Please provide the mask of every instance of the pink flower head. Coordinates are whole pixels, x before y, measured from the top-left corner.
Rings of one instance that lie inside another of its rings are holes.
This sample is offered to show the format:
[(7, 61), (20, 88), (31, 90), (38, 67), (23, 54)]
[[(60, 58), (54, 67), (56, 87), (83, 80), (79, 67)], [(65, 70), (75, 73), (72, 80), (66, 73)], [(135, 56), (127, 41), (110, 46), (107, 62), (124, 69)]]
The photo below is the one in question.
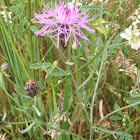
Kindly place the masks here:
[(52, 10), (49, 6), (48, 4), (43, 6), (46, 7), (42, 10), (43, 14), (36, 14), (34, 15), (37, 20), (34, 21), (38, 23), (44, 24), (43, 28), (35, 32), (33, 32), (37, 35), (45, 35), (49, 33), (53, 33), (54, 34), (50, 37), (57, 37), (57, 48), (59, 48), (59, 39), (60, 35), (64, 34), (65, 43), (65, 47), (71, 35), (73, 36), (74, 40), (74, 48), (76, 48), (76, 43), (77, 43), (81, 46), (82, 46), (80, 42), (78, 40), (76, 36), (78, 36), (88, 41), (90, 40), (85, 36), (81, 30), (81, 28), (85, 28), (88, 31), (92, 33), (95, 31), (84, 24), (88, 22), (88, 20), (89, 16), (86, 11), (82, 11), (80, 14), (77, 8), (76, 10), (74, 3), (71, 7), (72, 8), (68, 8), (64, 2), (62, 5), (59, 5), (56, 1), (55, 6), (56, 7)]

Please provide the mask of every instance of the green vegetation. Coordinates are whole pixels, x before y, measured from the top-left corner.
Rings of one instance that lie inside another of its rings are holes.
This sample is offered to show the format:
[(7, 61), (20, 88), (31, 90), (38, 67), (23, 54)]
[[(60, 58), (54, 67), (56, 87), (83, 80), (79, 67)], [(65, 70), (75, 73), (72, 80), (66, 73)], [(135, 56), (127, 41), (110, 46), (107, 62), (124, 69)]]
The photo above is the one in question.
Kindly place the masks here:
[[(0, 139), (4, 134), (3, 139), (26, 140), (49, 140), (53, 139), (58, 140), (103, 140), (107, 139), (132, 140), (130, 139), (138, 140), (140, 137), (140, 78), (140, 49), (136, 49), (140, 43), (140, 4), (139, 0), (105, 0), (101, 1), (97, 0), (90, 1), (78, 0), (83, 2), (78, 12), (85, 10), (90, 14), (90, 20), (86, 25), (96, 31), (92, 34), (83, 28), (82, 30), (85, 35), (90, 41), (77, 37), (82, 46), (77, 44), (77, 49), (73, 49), (73, 37), (72, 34), (66, 46), (64, 48), (64, 38), (60, 38), (59, 50), (57, 47), (57, 38), (51, 38), (52, 33), (44, 36), (33, 34), (44, 26), (35, 22), (34, 13), (42, 14), (43, 4), (47, 4), (45, 0), (2, 0), (0, 3), (0, 66), (1, 64), (0, 73)], [(130, 36), (131, 40), (125, 36), (125, 29), (131, 26), (135, 33)], [(38, 93), (36, 96), (30, 97), (28, 93), (29, 89), (34, 94)], [(54, 6), (55, 1), (48, 1), (48, 5)], [(132, 25), (137, 19), (138, 23)], [(135, 12), (136, 8), (139, 13)], [(139, 40), (138, 44), (134, 43)], [(33, 87), (35, 84), (37, 88)]]

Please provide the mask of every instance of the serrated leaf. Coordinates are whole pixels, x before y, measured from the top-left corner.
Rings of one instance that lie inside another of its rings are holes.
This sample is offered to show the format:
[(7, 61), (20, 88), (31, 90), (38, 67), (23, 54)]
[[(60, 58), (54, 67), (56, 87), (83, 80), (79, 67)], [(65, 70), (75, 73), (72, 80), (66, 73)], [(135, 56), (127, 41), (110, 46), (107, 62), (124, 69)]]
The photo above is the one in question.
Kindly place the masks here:
[(36, 122), (32, 122), (28, 127), (22, 130), (19, 130), (19, 132), (23, 134), (30, 130), (33, 126), (35, 123)]
[(110, 119), (113, 120), (122, 120), (124, 118), (116, 116), (111, 116)]

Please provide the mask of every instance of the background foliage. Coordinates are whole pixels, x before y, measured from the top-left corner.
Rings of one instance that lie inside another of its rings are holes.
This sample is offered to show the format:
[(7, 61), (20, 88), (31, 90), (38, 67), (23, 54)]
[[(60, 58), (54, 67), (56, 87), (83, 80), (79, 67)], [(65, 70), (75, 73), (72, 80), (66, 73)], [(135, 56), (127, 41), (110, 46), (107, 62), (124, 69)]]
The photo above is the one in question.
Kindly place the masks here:
[[(6, 13), (7, 22), (5, 22), (3, 15), (0, 13), (0, 65), (6, 62), (4, 68), (1, 66), (0, 75), (0, 134), (6, 133), (5, 139), (31, 139), (42, 140), (54, 138), (60, 140), (72, 139), (76, 140), (81, 139), (128, 139), (138, 139), (140, 135), (140, 126), (139, 122), (140, 106), (140, 90), (139, 86), (140, 70), (140, 51), (132, 50), (129, 44), (120, 37), (120, 33), (133, 22), (128, 19), (139, 6), (139, 0), (120, 0), (118, 1), (110, 0), (102, 2), (98, 1), (87, 1), (87, 3), (83, 1), (83, 5), (80, 10), (81, 11), (85, 9), (89, 11), (91, 15), (91, 21), (87, 25), (96, 30), (93, 35), (84, 30), (84, 34), (90, 39), (90, 42), (81, 39), (82, 47), (78, 46), (76, 50), (72, 49), (72, 40), (65, 48), (62, 41), (59, 49), (56, 48), (56, 40), (49, 37), (49, 35), (45, 36), (35, 36), (33, 32), (42, 27), (34, 22), (34, 13), (42, 13), (42, 8), (45, 0), (4, 0), (0, 2), (0, 10)], [(24, 91), (25, 83), (31, 79), (36, 81), (40, 87), (38, 95), (33, 98), (28, 97)], [(53, 5), (55, 1), (46, 1)], [(10, 11), (12, 19), (8, 16)], [(6, 68), (8, 62), (8, 68)]]

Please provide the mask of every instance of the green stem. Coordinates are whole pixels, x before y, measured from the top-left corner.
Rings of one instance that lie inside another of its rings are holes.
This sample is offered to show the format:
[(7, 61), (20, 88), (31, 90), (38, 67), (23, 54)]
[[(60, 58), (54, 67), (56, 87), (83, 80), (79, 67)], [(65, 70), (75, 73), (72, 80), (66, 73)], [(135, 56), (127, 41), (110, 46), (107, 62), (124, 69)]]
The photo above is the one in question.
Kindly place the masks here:
[[(97, 81), (95, 87), (94, 93), (92, 99), (90, 110), (90, 124), (92, 125), (93, 123), (93, 110), (95, 99), (97, 94), (97, 90), (99, 83), (100, 78), (103, 65), (104, 60), (102, 56), (102, 59), (99, 72)], [(93, 138), (93, 133), (92, 126), (91, 126), (90, 127), (90, 140), (94, 139)]]
[[(65, 81), (65, 87), (64, 96), (63, 111), (66, 112), (67, 116), (68, 114), (69, 110), (68, 112), (69, 108), (69, 94), (70, 82), (70, 78), (67, 78)], [(63, 121), (62, 124), (62, 129), (67, 130), (68, 130), (68, 121)], [(68, 52), (67, 60), (70, 60), (71, 50), (71, 42), (72, 42), (70, 38), (70, 42)], [(68, 64), (66, 67), (66, 72), (69, 72), (70, 71), (70, 67)], [(63, 140), (66, 140), (67, 139), (67, 135), (64, 135), (63, 138)]]
[[(70, 134), (68, 135), (72, 135), (79, 138), (81, 140), (86, 140), (86, 139), (72, 132), (65, 130), (54, 127), (43, 122), (39, 120), (39, 123), (43, 123), (42, 124), (47, 126), (49, 128), (56, 130), (57, 132), (61, 131), (59, 132), (67, 133), (67, 135)], [(44, 128), (43, 131), (47, 132)], [(39, 127), (41, 127), (40, 125)], [(65, 138), (65, 140), (66, 140), (66, 139)]]
[(107, 118), (115, 113), (119, 112), (120, 111), (128, 108), (133, 107), (140, 104), (140, 101), (134, 103), (123, 107), (111, 112), (111, 113), (108, 114), (103, 118), (94, 126), (93, 127), (93, 128), (99, 124), (101, 122)]
[[(29, 43), (30, 49), (31, 61), (32, 65), (34, 63), (33, 50), (32, 36), (32, 33), (29, 27), (28, 29), (28, 33)], [(31, 6), (31, 0), (28, 0), (27, 3), (27, 10), (28, 22), (32, 21), (31, 20), (32, 9), (31, 8), (32, 4)], [(32, 70), (32, 76), (34, 79), (34, 70)]]

